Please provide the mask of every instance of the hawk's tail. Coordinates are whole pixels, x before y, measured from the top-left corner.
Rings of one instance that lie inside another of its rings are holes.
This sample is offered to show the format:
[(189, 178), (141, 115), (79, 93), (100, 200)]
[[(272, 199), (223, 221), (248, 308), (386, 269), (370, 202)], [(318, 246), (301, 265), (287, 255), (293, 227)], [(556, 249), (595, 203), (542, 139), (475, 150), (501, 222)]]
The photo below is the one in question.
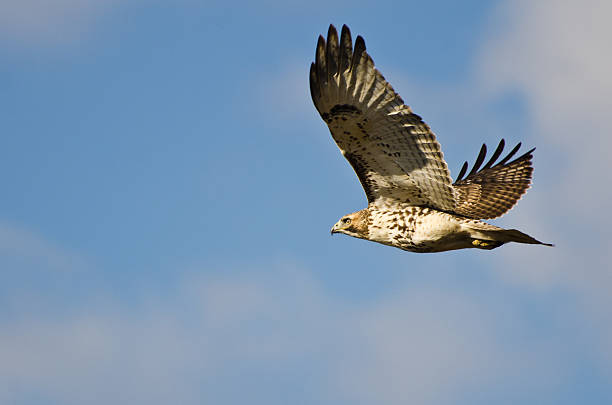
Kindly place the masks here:
[(484, 249), (493, 249), (509, 242), (513, 242), (527, 244), (535, 244), (549, 246), (555, 246), (552, 244), (542, 242), (516, 229), (503, 229), (485, 223), (481, 223), (476, 226), (469, 226), (472, 238), (472, 245), (477, 248)]

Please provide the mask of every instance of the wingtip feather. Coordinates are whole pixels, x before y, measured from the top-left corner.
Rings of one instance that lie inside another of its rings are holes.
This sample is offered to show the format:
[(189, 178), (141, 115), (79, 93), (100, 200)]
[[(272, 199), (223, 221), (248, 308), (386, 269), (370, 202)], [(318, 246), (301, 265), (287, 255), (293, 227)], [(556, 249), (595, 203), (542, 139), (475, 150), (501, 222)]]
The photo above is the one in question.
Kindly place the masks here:
[(339, 63), (338, 67), (340, 72), (343, 72), (349, 69), (353, 53), (352, 39), (351, 34), (349, 28), (345, 25), (343, 25), (340, 38)]
[(328, 82), (332, 82), (332, 78), (338, 71), (338, 53), (339, 55), (338, 34), (336, 28), (330, 24), (327, 39), (326, 48), (327, 76)]
[(353, 52), (353, 68), (355, 68), (357, 64), (359, 64), (362, 54), (364, 54), (366, 50), (366, 47), (364, 39), (359, 35), (358, 34), (355, 44)]

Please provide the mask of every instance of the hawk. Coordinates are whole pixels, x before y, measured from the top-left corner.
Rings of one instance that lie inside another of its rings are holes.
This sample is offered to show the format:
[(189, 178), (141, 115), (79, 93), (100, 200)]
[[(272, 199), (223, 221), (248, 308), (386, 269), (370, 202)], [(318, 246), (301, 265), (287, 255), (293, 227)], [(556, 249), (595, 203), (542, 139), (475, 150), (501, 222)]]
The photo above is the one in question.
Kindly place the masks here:
[(361, 36), (357, 37), (354, 46), (349, 28), (344, 24), (339, 38), (335, 27), (330, 25), (327, 38), (319, 36), (314, 63), (310, 67), (310, 91), (315, 107), (328, 126), (335, 142), (356, 173), (366, 194), (368, 205), (365, 209), (343, 216), (331, 229), (331, 233), (340, 233), (414, 252), (438, 252), (465, 248), (494, 249), (508, 242), (547, 245), (520, 231), (503, 229), (481, 221), (501, 216), (513, 207), (530, 186), (533, 169), (531, 163), (533, 148), (510, 162), (520, 148), (520, 143), (498, 162), (505, 145), (503, 138), (489, 160), (483, 166), (487, 150), (484, 144), (473, 166), (467, 176), (468, 162), (464, 163), (457, 180), (453, 183), (439, 144), (429, 126), (408, 107), (376, 68)]

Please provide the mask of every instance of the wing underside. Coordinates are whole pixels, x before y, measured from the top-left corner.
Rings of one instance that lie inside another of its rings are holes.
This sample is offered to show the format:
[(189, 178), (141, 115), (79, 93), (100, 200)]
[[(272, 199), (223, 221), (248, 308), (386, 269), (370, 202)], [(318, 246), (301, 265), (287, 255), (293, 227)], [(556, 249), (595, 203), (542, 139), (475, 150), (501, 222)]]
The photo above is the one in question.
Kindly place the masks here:
[(336, 143), (355, 171), (365, 191), (369, 203), (391, 200), (417, 205), (426, 205), (443, 210), (453, 211), (455, 204), (454, 188), (438, 142), (430, 128), (407, 106), (375, 67), (362, 38), (357, 36), (354, 48), (349, 28), (343, 25), (340, 39), (334, 27), (330, 26), (327, 41), (321, 36), (318, 41), (315, 62), (311, 65), (310, 84), (312, 99), (322, 118), (327, 124)]

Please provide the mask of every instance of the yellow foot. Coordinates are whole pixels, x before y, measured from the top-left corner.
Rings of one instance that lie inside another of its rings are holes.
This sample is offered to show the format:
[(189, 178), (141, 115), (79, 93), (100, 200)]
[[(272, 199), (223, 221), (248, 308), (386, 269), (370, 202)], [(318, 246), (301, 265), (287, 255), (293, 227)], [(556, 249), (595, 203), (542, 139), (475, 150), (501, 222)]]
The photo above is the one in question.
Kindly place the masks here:
[(488, 242), (476, 239), (472, 241), (472, 244), (477, 247), (481, 247), (482, 248), (487, 247), (491, 244)]

